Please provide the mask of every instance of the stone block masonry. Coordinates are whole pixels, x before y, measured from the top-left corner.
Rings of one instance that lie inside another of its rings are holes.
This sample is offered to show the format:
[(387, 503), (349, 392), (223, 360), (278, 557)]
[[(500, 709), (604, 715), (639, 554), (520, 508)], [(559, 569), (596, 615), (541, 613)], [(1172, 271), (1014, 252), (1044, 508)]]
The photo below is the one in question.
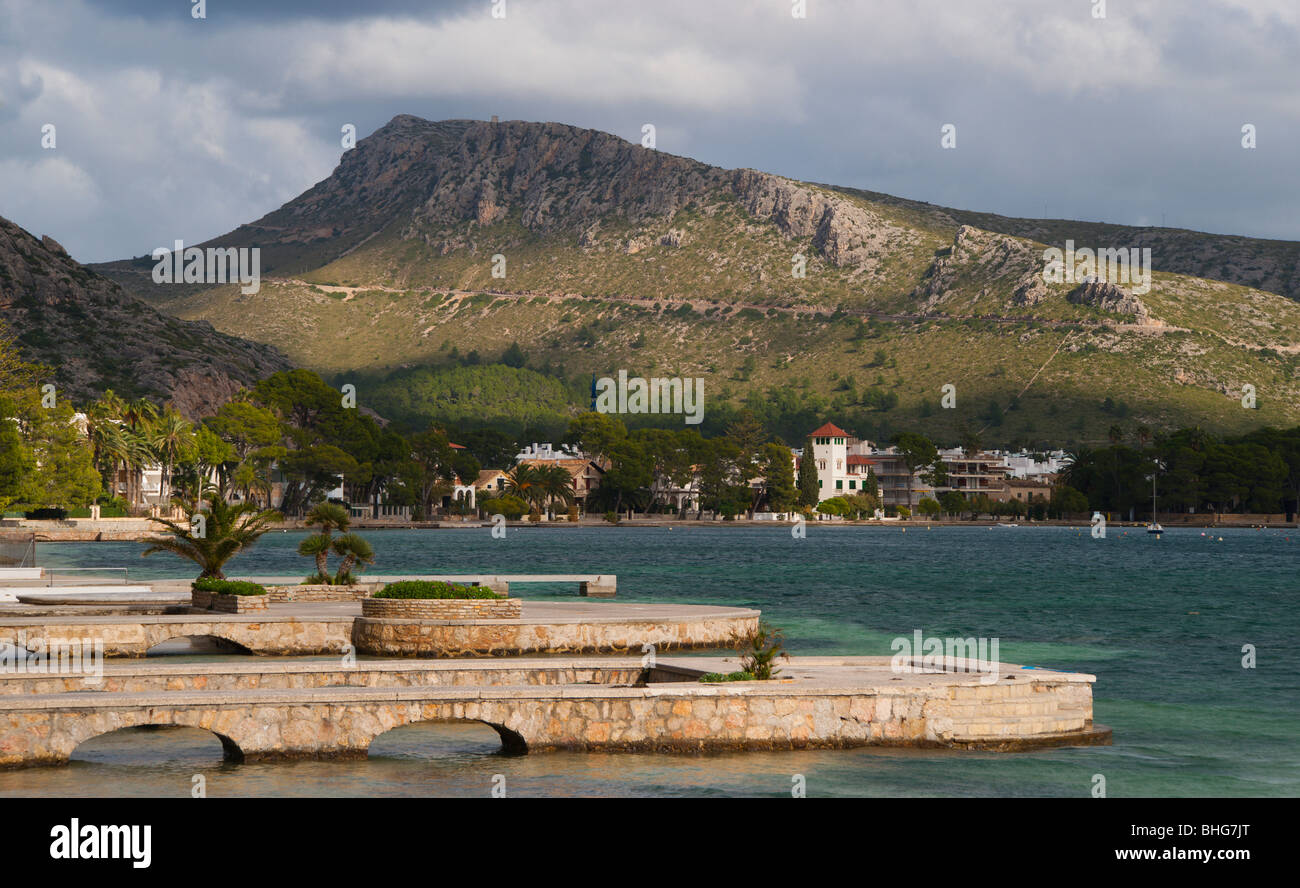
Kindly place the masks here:
[(220, 614), (212, 610), (185, 615), (150, 615), (63, 617), (38, 617), (21, 620), (0, 620), (0, 642), (16, 640), (20, 630), (29, 638), (69, 638), (103, 640), (106, 657), (143, 657), (150, 648), (174, 638), (209, 637), (231, 642), (260, 655), (338, 655), (351, 645), (354, 616), (346, 615), (303, 618), (277, 616), (270, 610), (264, 616), (253, 614)]
[(362, 616), (366, 618), (417, 620), (486, 620), (519, 619), (522, 615), (520, 599), (397, 599), (369, 598), (362, 601)]
[(496, 656), (538, 653), (641, 653), (643, 645), (650, 644), (660, 651), (734, 647), (740, 640), (757, 630), (760, 612), (735, 608), (718, 608), (711, 614), (684, 614), (678, 618), (639, 620), (594, 618), (590, 621), (540, 622), (516, 619), (486, 620), (438, 620), (403, 618), (382, 619), (364, 616), (356, 621), (353, 640), (359, 652), (381, 656), (453, 657)]
[[(544, 684), (447, 686), (296, 686), (285, 689), (151, 691), (135, 693), (0, 694), (0, 766), (66, 762), (79, 743), (101, 734), (138, 725), (186, 725), (214, 732), (231, 760), (365, 756), (374, 737), (402, 725), (432, 721), (480, 721), (496, 729), (508, 751), (523, 752), (553, 749), (672, 751), (768, 750), (867, 746), (932, 747), (1005, 750), (1109, 742), (1109, 730), (1092, 724), (1091, 676), (1002, 666), (1003, 681), (989, 687), (966, 675), (894, 675), (884, 658), (794, 658), (786, 680), (705, 685), (695, 681), (663, 682), (631, 687), (602, 684)], [(727, 669), (731, 661), (676, 660), (671, 667), (678, 675)], [(581, 660), (538, 667), (543, 670), (582, 669)], [(628, 673), (624, 668), (605, 672), (606, 680)]]
[(353, 646), (358, 653), (391, 656), (438, 657), (540, 653), (634, 653), (640, 657), (642, 643), (656, 644), (660, 650), (731, 647), (736, 639), (757, 628), (758, 610), (704, 606), (627, 604), (608, 602), (521, 602), (517, 600), (463, 600), (521, 608), (513, 617), (456, 619), (398, 618), (391, 619), (360, 616), (363, 605), (386, 601), (406, 603), (411, 600), (368, 599), (364, 602), (271, 603), (266, 612), (225, 614), (210, 610), (179, 614), (104, 615), (91, 610), (80, 615), (75, 607), (60, 608), (58, 616), (0, 617), (0, 643), (17, 637), (20, 632), (29, 638), (103, 639), (107, 657), (140, 657), (156, 645), (173, 638), (203, 636), (225, 639), (260, 655), (336, 655)]
[(273, 604), (292, 602), (323, 602), (364, 600), (387, 583), (358, 583), (350, 586), (342, 585), (304, 584), (276, 586), (266, 586), (269, 600)]
[(266, 612), (268, 607), (267, 597), (263, 595), (251, 596), (216, 594), (210, 596), (210, 602), (208, 609), (217, 613), (242, 614), (256, 612)]

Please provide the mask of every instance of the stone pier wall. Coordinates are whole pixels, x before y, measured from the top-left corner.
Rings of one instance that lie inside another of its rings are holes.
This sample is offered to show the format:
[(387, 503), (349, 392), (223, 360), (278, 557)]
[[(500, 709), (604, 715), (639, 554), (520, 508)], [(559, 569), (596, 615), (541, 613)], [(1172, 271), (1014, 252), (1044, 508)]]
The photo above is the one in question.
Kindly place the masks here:
[(395, 727), (425, 721), (480, 721), (497, 729), (507, 750), (519, 752), (550, 749), (679, 751), (826, 748), (876, 745), (1000, 749), (1107, 742), (1110, 732), (1093, 727), (1089, 676), (1020, 681), (1014, 686), (939, 685), (847, 690), (746, 683), (730, 687), (683, 683), (638, 687), (554, 688), (345, 688), (258, 693), (256, 698), (218, 691), (140, 694), (121, 699), (81, 693), (27, 700), (0, 696), (0, 766), (64, 762), (84, 740), (118, 729), (142, 725), (186, 725), (214, 732), (232, 759), (364, 756), (374, 738)]
[(31, 621), (7, 621), (0, 625), (0, 642), (16, 642), (21, 631), (27, 638), (68, 639), (104, 642), (104, 655), (108, 657), (143, 657), (149, 649), (172, 638), (205, 636), (223, 639), (260, 654), (275, 655), (302, 655), (341, 654), (351, 643), (353, 618), (266, 619), (214, 614), (181, 616), (136, 616), (128, 618), (108, 618), (73, 621), (66, 618), (47, 624)]
[(356, 620), (353, 637), (358, 652), (380, 656), (428, 656), (451, 657), (539, 653), (641, 653), (643, 644), (654, 645), (658, 651), (727, 647), (758, 630), (759, 613), (751, 615), (672, 621), (636, 622), (632, 621), (540, 623), (518, 621), (468, 622), (439, 622), (361, 617)]
[(105, 670), (102, 676), (0, 672), (0, 697), (24, 695), (73, 693), (91, 690), (108, 693), (146, 693), (164, 691), (234, 691), (258, 689), (280, 690), (337, 687), (462, 687), (596, 685), (630, 687), (644, 684), (645, 670), (637, 663), (539, 665), (537, 661), (515, 665), (507, 661), (495, 661), (482, 665), (453, 666), (445, 662), (421, 667), (417, 661), (402, 661), (400, 668), (363, 660), (348, 668), (340, 664), (275, 663), (233, 666), (217, 663), (130, 667), (115, 666)]

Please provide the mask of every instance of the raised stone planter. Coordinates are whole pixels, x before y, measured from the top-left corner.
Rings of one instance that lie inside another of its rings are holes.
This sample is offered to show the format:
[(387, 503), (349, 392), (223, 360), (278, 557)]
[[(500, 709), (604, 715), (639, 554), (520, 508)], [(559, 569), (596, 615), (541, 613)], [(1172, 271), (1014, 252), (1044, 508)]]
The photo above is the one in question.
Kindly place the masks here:
[(191, 603), (192, 607), (220, 613), (229, 613), (236, 614), (252, 612), (265, 612), (267, 608), (269, 595), (244, 596), (220, 594), (213, 594), (205, 591), (191, 590)]
[(520, 599), (505, 598), (501, 599), (399, 599), (365, 598), (362, 602), (362, 617), (378, 619), (428, 620), (459, 620), (518, 619), (522, 616)]
[(357, 583), (350, 586), (343, 585), (301, 584), (267, 587), (268, 598), (272, 603), (352, 601), (365, 599), (384, 586), (384, 581), (383, 582)]

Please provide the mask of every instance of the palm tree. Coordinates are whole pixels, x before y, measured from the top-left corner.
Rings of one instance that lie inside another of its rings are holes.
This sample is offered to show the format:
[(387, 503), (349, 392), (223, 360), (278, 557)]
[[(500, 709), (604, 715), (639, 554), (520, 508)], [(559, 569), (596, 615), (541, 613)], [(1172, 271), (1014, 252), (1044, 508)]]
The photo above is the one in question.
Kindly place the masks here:
[(154, 460), (154, 455), (141, 431), (128, 426), (122, 429), (125, 447), (123, 464), (126, 469), (128, 503), (133, 506), (143, 504), (143, 469)]
[(346, 531), (350, 524), (350, 516), (346, 508), (336, 503), (322, 502), (313, 506), (306, 517), (306, 522), (309, 526), (317, 525), (321, 528), (317, 533), (304, 539), (298, 547), (298, 554), (307, 557), (314, 557), (317, 569), (317, 578), (322, 582), (329, 582), (329, 578), (327, 557), (332, 547), (332, 534), (334, 530)]
[(175, 410), (169, 409), (149, 425), (146, 437), (148, 444), (162, 462), (162, 473), (160, 481), (160, 497), (163, 502), (169, 501), (169, 488), (171, 470), (193, 439), (193, 429), (190, 423)]
[[(157, 552), (168, 551), (194, 562), (201, 568), (200, 578), (224, 579), (223, 565), (270, 530), (270, 524), (283, 520), (281, 514), (273, 510), (262, 510), (249, 502), (231, 506), (217, 492), (209, 491), (202, 496), (207, 505), (207, 510), (192, 509), (187, 511), (184, 522), (160, 518), (149, 518), (171, 536), (154, 539), (142, 555), (148, 556)], [(195, 522), (196, 516), (201, 516), (201, 522)]]
[(521, 499), (530, 506), (530, 510), (539, 512), (547, 496), (542, 470), (535, 466), (524, 463), (515, 467), (505, 478), (505, 488), (507, 492)]
[(557, 500), (567, 509), (575, 500), (574, 479), (569, 470), (559, 465), (546, 466), (539, 470), (540, 482), (540, 487), (544, 491), (547, 505), (552, 506)]
[(141, 398), (124, 404), (121, 409), (120, 417), (132, 430), (143, 431), (153, 421), (157, 419), (159, 414), (157, 405), (145, 398)]
[(335, 554), (342, 555), (343, 559), (335, 579), (335, 583), (344, 584), (350, 584), (352, 580), (351, 573), (354, 567), (360, 566), (364, 567), (374, 563), (374, 551), (368, 542), (356, 534), (352, 533), (347, 533), (335, 539), (332, 544), (332, 548)]
[(92, 416), (89, 434), (95, 461), (105, 481), (105, 486), (109, 496), (114, 498), (118, 495), (117, 482), (120, 468), (125, 466), (130, 456), (131, 444), (120, 422), (100, 415)]

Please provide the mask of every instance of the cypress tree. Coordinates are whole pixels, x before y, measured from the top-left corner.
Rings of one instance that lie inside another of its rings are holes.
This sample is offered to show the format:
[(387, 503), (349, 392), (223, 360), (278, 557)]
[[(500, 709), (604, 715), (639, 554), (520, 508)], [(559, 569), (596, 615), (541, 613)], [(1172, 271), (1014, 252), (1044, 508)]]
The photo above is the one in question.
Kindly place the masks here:
[(803, 506), (815, 507), (820, 499), (819, 481), (814, 456), (812, 438), (807, 441), (800, 461), (799, 484), (799, 504)]

